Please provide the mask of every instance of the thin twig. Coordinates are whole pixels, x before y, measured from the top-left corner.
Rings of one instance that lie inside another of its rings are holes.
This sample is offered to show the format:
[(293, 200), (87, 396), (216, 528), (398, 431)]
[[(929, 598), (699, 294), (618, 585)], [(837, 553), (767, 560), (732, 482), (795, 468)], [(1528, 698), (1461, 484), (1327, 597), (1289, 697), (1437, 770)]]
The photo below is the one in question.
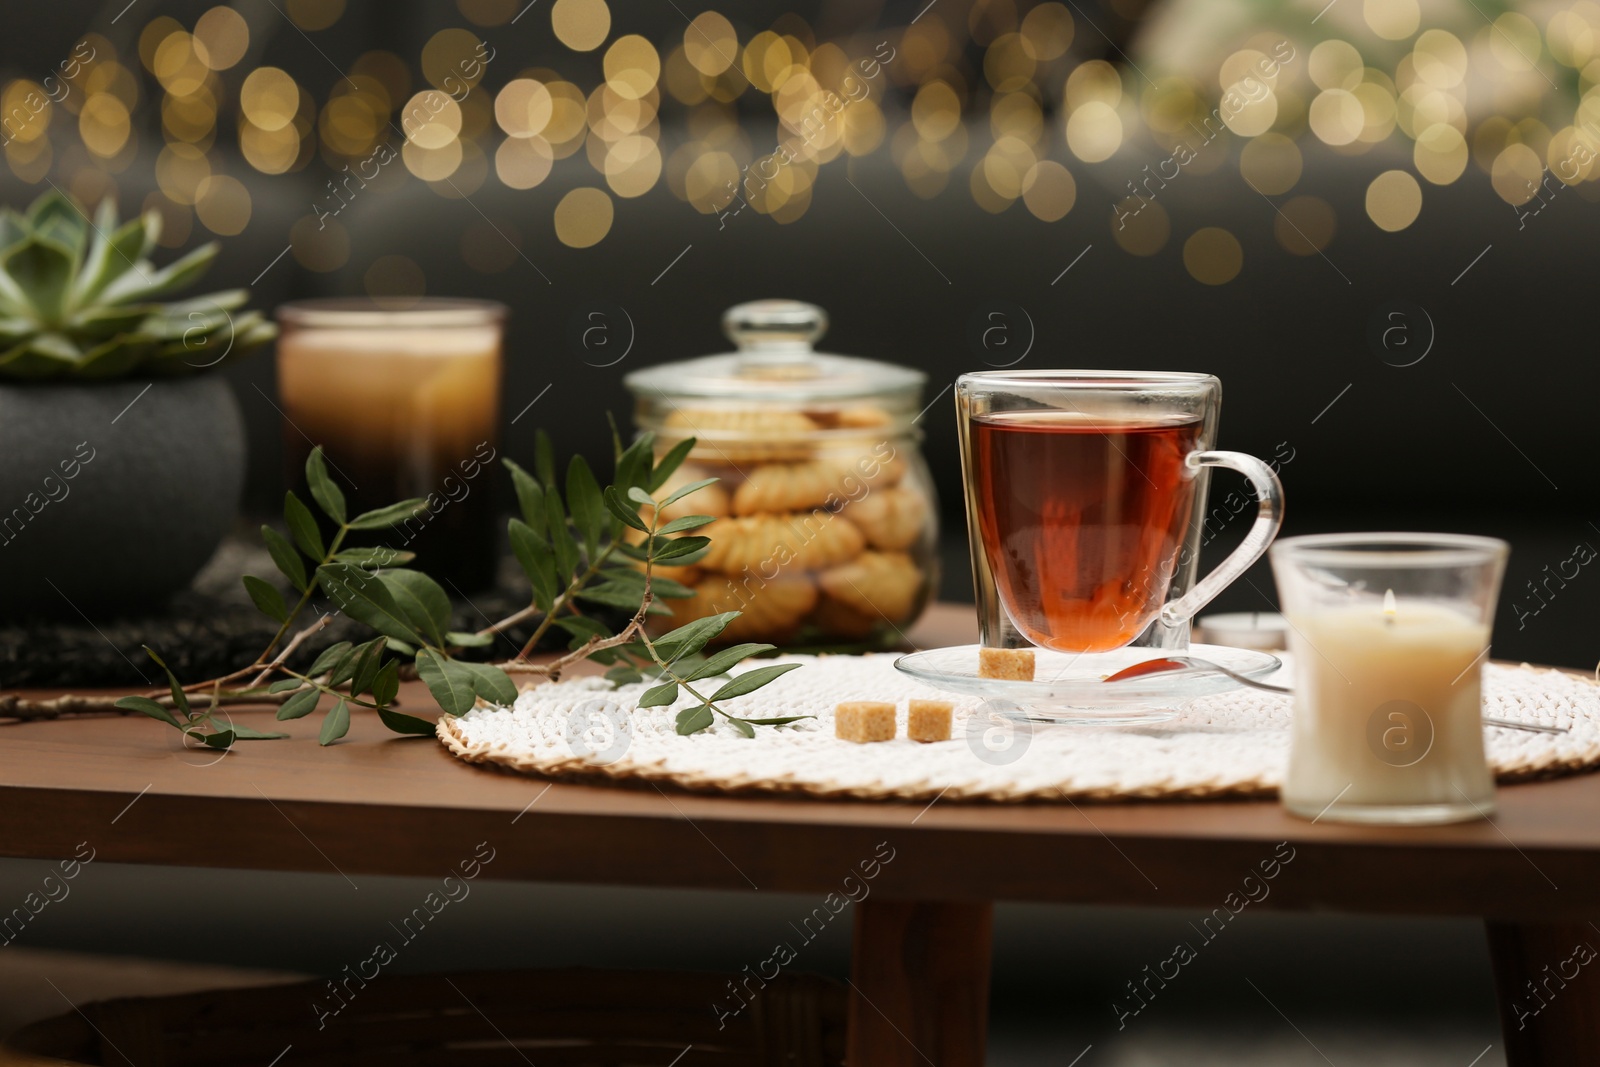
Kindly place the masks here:
[[(129, 714), (128, 710), (114, 706), (117, 696), (67, 694), (49, 699), (33, 699), (10, 694), (0, 694), (0, 719), (22, 721), (45, 720), (80, 714)], [(292, 693), (269, 694), (264, 692), (236, 691), (224, 691), (219, 698), (218, 705), (275, 705), (283, 703)], [(156, 702), (168, 708), (176, 707), (168, 690), (164, 697), (156, 697)]]

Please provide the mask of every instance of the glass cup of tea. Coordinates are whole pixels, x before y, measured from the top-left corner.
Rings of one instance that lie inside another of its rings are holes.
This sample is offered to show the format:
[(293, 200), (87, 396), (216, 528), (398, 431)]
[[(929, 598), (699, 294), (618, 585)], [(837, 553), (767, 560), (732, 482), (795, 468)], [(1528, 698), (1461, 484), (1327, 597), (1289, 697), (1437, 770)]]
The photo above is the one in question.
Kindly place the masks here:
[[(1263, 555), (1282, 525), (1282, 487), (1270, 465), (1239, 452), (1213, 450), (1221, 398), (1220, 379), (1199, 373), (1055, 370), (963, 374), (955, 386), (981, 640), (989, 648), (1037, 647), (1062, 653), (1091, 654), (1129, 647), (1186, 648), (1192, 617)], [(1197, 582), (1209, 470), (1221, 466), (1245, 475), (1259, 504), (1254, 524), (1235, 551)]]

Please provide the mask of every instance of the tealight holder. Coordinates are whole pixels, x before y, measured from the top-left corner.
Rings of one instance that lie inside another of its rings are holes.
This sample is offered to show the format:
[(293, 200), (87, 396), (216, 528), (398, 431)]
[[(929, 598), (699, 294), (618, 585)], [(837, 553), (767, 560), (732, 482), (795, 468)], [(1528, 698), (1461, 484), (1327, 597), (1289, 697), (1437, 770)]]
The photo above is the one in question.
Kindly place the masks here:
[(1295, 681), (1291, 756), (1282, 796), (1288, 812), (1311, 820), (1416, 825), (1483, 818), (1494, 810), (1494, 781), (1484, 753), (1481, 676), (1509, 546), (1496, 539), (1456, 535), (1381, 533), (1297, 537), (1279, 541), (1269, 552), (1286, 620)]

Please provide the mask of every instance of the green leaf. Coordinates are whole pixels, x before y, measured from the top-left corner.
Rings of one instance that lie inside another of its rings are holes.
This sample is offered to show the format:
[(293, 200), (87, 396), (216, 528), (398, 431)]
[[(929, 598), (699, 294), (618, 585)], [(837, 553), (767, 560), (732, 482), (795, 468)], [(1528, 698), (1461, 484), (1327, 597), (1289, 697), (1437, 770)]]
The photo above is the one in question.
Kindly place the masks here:
[(616, 486), (609, 486), (604, 490), (603, 499), (606, 507), (615, 517), (629, 527), (642, 532), (648, 532), (649, 527), (639, 515), (637, 507), (631, 506), (624, 501), (621, 494)]
[(685, 681), (693, 681), (725, 674), (735, 665), (748, 657), (775, 650), (776, 645), (760, 643), (741, 643), (721, 650), (707, 659), (704, 663), (689, 673), (682, 676)]
[(697, 595), (695, 590), (675, 580), (653, 575), (651, 581), (654, 594), (657, 598), (674, 599), (688, 599)]
[(730, 716), (726, 718), (737, 730), (747, 738), (753, 739), (755, 735), (754, 730), (748, 722), (742, 719)]
[(368, 646), (363, 644), (353, 648), (338, 660), (330, 670), (326, 683), (330, 688), (341, 685), (352, 677), (359, 663), (361, 657), (365, 652)]
[(381, 508), (361, 514), (349, 522), (350, 528), (363, 530), (384, 529), (400, 524), (426, 510), (427, 504), (425, 498), (412, 498)]
[(695, 438), (686, 438), (669, 449), (655, 465), (645, 486), (652, 492), (658, 490), (675, 473), (697, 444)]
[(592, 637), (605, 638), (613, 635), (611, 629), (602, 622), (589, 616), (562, 616), (554, 620), (554, 624), (573, 637), (569, 647), (575, 649), (585, 643)]
[(78, 278), (73, 300), (80, 306), (92, 306), (109, 285), (134, 267), (145, 250), (146, 230), (144, 218), (135, 218), (103, 237), (98, 235)]
[[(81, 208), (70, 198), (57, 190), (53, 189), (39, 196), (30, 206), (27, 215), (28, 223), (36, 233), (47, 231), (58, 235), (60, 240), (73, 250), (75, 256), (81, 255), (89, 229), (89, 220)], [(101, 210), (106, 206), (102, 201)]]
[(710, 543), (710, 538), (696, 535), (675, 538), (660, 545), (652, 557), (655, 562), (665, 562), (671, 560), (685, 561), (678, 565), (687, 565), (686, 557), (704, 552)]
[(556, 560), (558, 583), (564, 586), (577, 569), (579, 561), (578, 544), (567, 522), (561, 497), (553, 491), (546, 494), (545, 499), (549, 523), (548, 534)]
[(542, 538), (545, 534), (547, 519), (547, 512), (543, 500), (544, 490), (526, 470), (508, 458), (501, 461), (511, 474), (521, 513), (525, 522)]
[(601, 492), (590, 467), (581, 455), (574, 455), (569, 464), (565, 489), (567, 503), (578, 531), (582, 537), (587, 556), (592, 561), (596, 555), (605, 524), (604, 507)]
[(60, 243), (36, 235), (7, 251), (0, 258), (0, 268), (19, 285), (37, 320), (44, 326), (59, 325), (64, 317), (75, 264), (72, 252)]
[(668, 682), (648, 689), (642, 694), (637, 703), (637, 707), (644, 708), (662, 706), (668, 706), (675, 702), (678, 696), (678, 684), (674, 682)]
[(782, 675), (799, 667), (803, 664), (788, 663), (759, 667), (739, 675), (723, 685), (711, 696), (712, 701), (724, 700), (750, 693), (764, 686)]
[(446, 642), (452, 646), (467, 648), (482, 648), (491, 646), (494, 639), (492, 635), (457, 631), (448, 631), (445, 635)]
[(301, 501), (293, 491), (288, 491), (285, 496), (284, 513), (286, 524), (296, 544), (308, 556), (317, 561), (322, 560), (326, 554), (321, 534), (314, 517), (307, 506)]
[(608, 582), (586, 587), (575, 594), (576, 598), (586, 602), (600, 604), (633, 612), (639, 609), (642, 599), (639, 589), (623, 583)]
[(382, 656), (384, 638), (378, 638), (362, 646), (363, 650), (351, 675), (351, 694), (358, 695), (367, 691), (373, 684), (376, 676), (384, 664)]
[(742, 719), (732, 716), (728, 716), (729, 720), (748, 723), (752, 725), (777, 726), (787, 725), (797, 721), (816, 718), (812, 715), (798, 715), (769, 718), (746, 718)]
[(431, 644), (438, 646), (444, 644), (444, 633), (448, 626), (451, 610), (448, 595), (434, 579), (419, 571), (400, 569), (382, 571), (376, 576), (393, 598), (413, 630), (427, 636)]
[(661, 535), (669, 535), (681, 533), (708, 525), (717, 520), (713, 516), (699, 515), (691, 515), (672, 520), (660, 528), (657, 532)]
[(231, 723), (229, 729), (237, 740), (263, 740), (287, 738), (289, 735), (285, 733), (260, 731), (253, 728)]
[(383, 665), (373, 680), (370, 692), (374, 703), (384, 707), (391, 704), (398, 693), (399, 683), (398, 671), (399, 667), (398, 661), (391, 660)]
[(664, 508), (691, 494), (716, 483), (720, 481), (716, 476), (691, 482), (675, 490), (659, 503), (659, 507)]
[(403, 566), (415, 560), (415, 553), (391, 548), (387, 546), (359, 547), (342, 549), (333, 556), (334, 562), (346, 562), (359, 565), (366, 569), (377, 569), (387, 567)]
[(138, 711), (150, 717), (167, 723), (182, 730), (184, 725), (174, 716), (170, 710), (153, 700), (145, 697), (130, 696), (118, 699), (115, 703), (116, 707), (127, 710)]
[(740, 612), (732, 611), (701, 618), (673, 630), (654, 641), (656, 651), (666, 662), (671, 663), (683, 657), (697, 652), (718, 635), (735, 619), (739, 617)]
[(714, 718), (712, 711), (706, 705), (702, 704), (678, 712), (676, 719), (676, 732), (680, 735), (690, 735), (706, 729), (712, 725)]
[(158, 296), (181, 289), (197, 281), (208, 269), (220, 251), (220, 245), (211, 241), (152, 274), (147, 268), (153, 266), (147, 261), (140, 262), (137, 268), (122, 275), (109, 284), (99, 298), (99, 302), (108, 305), (147, 302)]
[(389, 636), (386, 640), (386, 647), (390, 650), (402, 655), (409, 657), (414, 656), (416, 651), (415, 647), (404, 641)]
[(499, 668), (488, 664), (457, 661), (458, 665), (471, 675), (474, 692), (490, 703), (502, 706), (509, 706), (515, 703), (518, 695), (517, 688), (509, 676)]
[(475, 705), (475, 676), (462, 664), (446, 657), (432, 649), (424, 648), (417, 653), (416, 660), (418, 675), (427, 686), (437, 702), (446, 713), (458, 716), (464, 714)]
[(331, 670), (353, 647), (350, 641), (341, 641), (325, 649), (317, 658), (307, 673), (314, 678)]
[(337, 523), (344, 524), (346, 520), (346, 503), (343, 493), (329, 476), (321, 445), (317, 445), (306, 460), (306, 473), (312, 497), (323, 511)]
[(553, 491), (556, 487), (553, 445), (547, 433), (541, 429), (535, 433), (535, 472), (541, 483), (545, 488)]
[(291, 677), (289, 678), (281, 679), (270, 684), (267, 690), (268, 694), (276, 694), (301, 688), (304, 683), (298, 678)]
[(147, 654), (165, 673), (168, 679), (175, 705), (183, 714), (186, 719), (193, 717), (189, 700), (175, 675), (155, 651), (148, 646), (142, 646)]
[(642, 507), (648, 506), (654, 507), (656, 502), (650, 493), (639, 487), (632, 487), (627, 490), (627, 497)]
[(326, 746), (343, 737), (348, 733), (350, 722), (350, 713), (348, 704), (341, 698), (325, 716), (319, 734), (319, 745)]
[(614, 667), (606, 672), (605, 679), (615, 687), (641, 682), (643, 677), (638, 668), (631, 664), (626, 663)]
[(303, 593), (307, 588), (307, 580), (304, 565), (300, 554), (290, 542), (273, 528), (264, 524), (261, 528), (263, 539), (274, 562), (279, 570), (290, 582), (293, 587)]
[(208, 734), (195, 733), (191, 731), (189, 735), (198, 737), (207, 746), (217, 749), (227, 749), (231, 747), (237, 737), (232, 729), (218, 731)]
[(407, 620), (405, 614), (382, 581), (377, 577), (349, 564), (331, 563), (319, 567), (317, 573), (323, 589), (346, 614), (387, 636), (414, 644), (423, 644), (422, 639)]
[(509, 537), (514, 554), (532, 586), (534, 603), (545, 613), (551, 612), (556, 594), (555, 561), (550, 549), (527, 524), (513, 518), (508, 524)]
[(301, 718), (315, 710), (322, 696), (322, 692), (315, 688), (309, 688), (292, 696), (279, 707), (276, 716), (278, 720), (283, 721)]
[(288, 610), (279, 591), (264, 580), (252, 575), (244, 575), (242, 581), (256, 608), (280, 624), (288, 619)]
[(417, 717), (383, 708), (379, 708), (377, 713), (384, 726), (393, 732), (405, 735), (434, 735), (437, 731), (436, 723)]

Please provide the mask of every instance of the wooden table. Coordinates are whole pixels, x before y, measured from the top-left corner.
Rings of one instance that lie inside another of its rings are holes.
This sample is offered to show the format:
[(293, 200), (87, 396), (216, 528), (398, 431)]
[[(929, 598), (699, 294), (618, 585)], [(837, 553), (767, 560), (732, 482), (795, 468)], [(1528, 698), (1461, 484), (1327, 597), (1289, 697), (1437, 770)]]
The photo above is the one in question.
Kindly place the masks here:
[[(437, 877), (485, 841), (497, 852), (484, 877), (533, 881), (815, 894), (819, 905), (854, 871), (878, 858), (869, 898), (855, 907), (850, 1061), (875, 1067), (980, 1064), (985, 1040), (992, 901), (996, 900), (1221, 909), (1263, 865), (1293, 849), (1258, 908), (1385, 914), (1480, 916), (1487, 922), (1512, 1067), (1600, 1062), (1600, 976), (1569, 973), (1576, 945), (1599, 945), (1600, 775), (1505, 787), (1493, 821), (1417, 829), (1366, 828), (1293, 820), (1273, 802), (982, 805), (820, 801), (702, 796), (667, 789), (559, 784), (464, 765), (428, 739), (398, 739), (362, 714), (345, 742), (320, 750), (315, 718), (288, 723), (293, 740), (248, 743), (226, 758), (179, 748), (174, 731), (139, 717), (40, 722), (0, 727), (0, 856), (61, 859), (87, 840), (100, 862)], [(972, 641), (971, 609), (941, 605), (910, 634), (921, 647)], [(235, 712), (241, 723), (269, 729), (272, 713)], [(403, 694), (411, 706), (430, 708), (425, 693), (413, 688)], [(218, 833), (196, 832), (194, 816), (201, 810)]]

